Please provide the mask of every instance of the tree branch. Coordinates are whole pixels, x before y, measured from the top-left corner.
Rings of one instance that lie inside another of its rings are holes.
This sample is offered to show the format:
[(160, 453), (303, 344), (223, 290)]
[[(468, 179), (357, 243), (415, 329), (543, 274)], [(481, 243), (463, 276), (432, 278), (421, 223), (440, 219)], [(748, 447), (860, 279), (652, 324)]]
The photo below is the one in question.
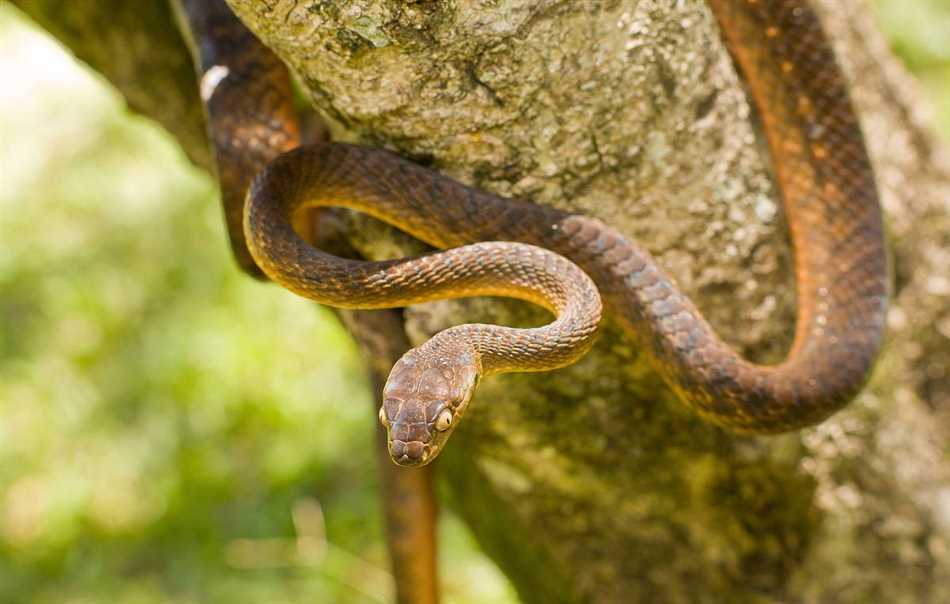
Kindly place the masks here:
[(174, 22), (168, 3), (163, 1), (123, 2), (115, 0), (11, 0), (14, 4), (57, 38), (81, 60), (106, 77), (123, 95), (132, 109), (157, 121), (177, 138), (192, 161), (206, 169), (210, 167), (210, 155), (206, 140), (204, 119), (191, 58)]

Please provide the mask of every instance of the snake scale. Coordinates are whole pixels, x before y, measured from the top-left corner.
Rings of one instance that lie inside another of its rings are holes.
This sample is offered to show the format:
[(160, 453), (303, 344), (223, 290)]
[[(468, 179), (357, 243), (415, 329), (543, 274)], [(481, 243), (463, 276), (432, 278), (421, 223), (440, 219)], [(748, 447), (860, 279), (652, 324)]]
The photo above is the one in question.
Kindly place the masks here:
[[(380, 419), (388, 429), (390, 454), (397, 464), (413, 466), (432, 462), (466, 410), (480, 377), (504, 371), (541, 371), (569, 364), (590, 347), (600, 319), (601, 303), (650, 358), (655, 368), (683, 402), (714, 423), (739, 432), (776, 433), (817, 423), (845, 405), (863, 386), (882, 342), (887, 296), (887, 270), (882, 221), (872, 169), (841, 70), (813, 9), (805, 0), (708, 0), (728, 49), (745, 80), (765, 133), (794, 248), (797, 318), (794, 342), (784, 361), (770, 366), (748, 363), (718, 337), (696, 307), (645, 249), (596, 219), (476, 190), (384, 150), (325, 142), (292, 150), (266, 163), (241, 203), (225, 195), (229, 228), (239, 257), (247, 259), (244, 242), (257, 266), (274, 281), (299, 294), (328, 305), (355, 308), (399, 307), (429, 300), (478, 295), (504, 295), (528, 300), (550, 309), (557, 319), (543, 327), (523, 330), (491, 325), (463, 325), (444, 330), (397, 362), (385, 387)], [(316, 249), (292, 228), (307, 209), (339, 205), (368, 213), (444, 251), (381, 263), (346, 260)], [(277, 110), (256, 141), (280, 152), (295, 135), (284, 134), (281, 116), (289, 102), (280, 82), (265, 93), (243, 97), (263, 100), (263, 111)], [(277, 68), (252, 59), (243, 61), (259, 82), (268, 80)], [(235, 184), (222, 177), (222, 189), (243, 192), (248, 178)], [(234, 218), (243, 207), (243, 238)]]

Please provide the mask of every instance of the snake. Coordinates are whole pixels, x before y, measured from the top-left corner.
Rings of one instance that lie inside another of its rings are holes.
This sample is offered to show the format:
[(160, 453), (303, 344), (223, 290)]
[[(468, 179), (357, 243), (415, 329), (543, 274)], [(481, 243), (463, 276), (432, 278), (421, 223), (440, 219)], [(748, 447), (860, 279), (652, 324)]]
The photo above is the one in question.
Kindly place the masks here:
[[(384, 388), (379, 418), (387, 430), (390, 456), (397, 465), (422, 466), (434, 460), (467, 411), (481, 378), (504, 372), (552, 370), (573, 363), (592, 346), (603, 310), (613, 318), (681, 401), (707, 421), (737, 433), (772, 434), (818, 424), (852, 400), (865, 384), (883, 342), (889, 283), (883, 222), (873, 170), (846, 80), (814, 8), (805, 0), (707, 0), (727, 49), (746, 84), (768, 146), (775, 185), (783, 205), (793, 250), (797, 307), (794, 339), (783, 361), (769, 365), (752, 363), (720, 338), (697, 307), (646, 249), (598, 219), (524, 200), (506, 198), (463, 184), (384, 149), (329, 142), (307, 145), (275, 155), (262, 168), (227, 215), (243, 211), (242, 232), (229, 220), (233, 242), (243, 243), (256, 268), (281, 286), (319, 303), (346, 308), (390, 308), (443, 299), (485, 295), (514, 297), (543, 306), (555, 316), (549, 324), (529, 329), (474, 323), (450, 327), (405, 354), (394, 366)], [(442, 251), (380, 262), (346, 259), (319, 250), (299, 227), (307, 211), (330, 206), (350, 208), (383, 221)], [(270, 123), (279, 135), (280, 119)], [(279, 93), (263, 97), (277, 103)]]

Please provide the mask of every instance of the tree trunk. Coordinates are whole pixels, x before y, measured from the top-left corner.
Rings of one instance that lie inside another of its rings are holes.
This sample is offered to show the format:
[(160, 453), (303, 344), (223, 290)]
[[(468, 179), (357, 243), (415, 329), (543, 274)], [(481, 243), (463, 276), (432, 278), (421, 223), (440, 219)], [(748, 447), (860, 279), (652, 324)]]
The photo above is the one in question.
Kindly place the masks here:
[[(874, 159), (891, 236), (895, 287), (888, 345), (868, 388), (851, 406), (816, 428), (778, 437), (737, 437), (705, 423), (679, 404), (624, 336), (608, 323), (594, 351), (572, 368), (541, 375), (508, 375), (487, 380), (438, 466), (455, 506), (483, 546), (512, 580), (525, 602), (950, 602), (950, 305), (950, 169), (921, 121), (917, 90), (890, 55), (862, 0), (821, 0), (818, 7), (854, 86), (853, 93)], [(323, 2), (229, 0), (242, 19), (291, 65), (336, 138), (388, 146), (479, 188), (595, 215), (650, 248), (726, 339), (757, 361), (779, 360), (791, 338), (794, 300), (787, 235), (752, 112), (705, 4), (678, 0), (457, 2), (378, 0)], [(406, 311), (406, 333), (417, 344), (437, 330), (462, 321), (537, 322), (544, 317), (521, 305), (479, 300), (423, 305)], [(122, 58), (88, 51), (100, 33), (79, 16), (65, 29), (52, 1), (16, 0), (105, 74), (116, 73), (115, 60), (142, 61), (133, 83), (111, 76), (122, 90), (161, 90), (155, 75), (141, 69), (150, 53)], [(351, 242), (368, 258), (419, 250), (363, 217), (351, 218)], [(126, 22), (110, 36), (152, 36), (171, 24)], [(152, 48), (168, 63), (185, 50), (170, 42)], [(123, 2), (74, 2), (95, 12), (120, 10)], [(167, 121), (168, 106), (134, 105)], [(200, 143), (172, 128), (197, 158)], [(190, 116), (196, 97), (173, 110)]]

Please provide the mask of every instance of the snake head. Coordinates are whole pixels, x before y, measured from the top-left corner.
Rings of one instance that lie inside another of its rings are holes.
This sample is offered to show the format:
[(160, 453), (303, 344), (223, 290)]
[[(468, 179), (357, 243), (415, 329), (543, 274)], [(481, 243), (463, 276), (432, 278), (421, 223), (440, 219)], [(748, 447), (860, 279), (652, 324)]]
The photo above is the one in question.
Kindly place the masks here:
[(383, 391), (383, 404), (380, 410), (380, 421), (387, 430), (389, 453), (396, 464), (404, 466), (421, 466), (431, 462), (442, 449), (447, 439), (458, 424), (474, 393), (480, 374), (480, 366), (478, 356), (469, 344), (455, 340), (441, 345), (431, 339), (427, 344), (409, 351), (394, 365)]

